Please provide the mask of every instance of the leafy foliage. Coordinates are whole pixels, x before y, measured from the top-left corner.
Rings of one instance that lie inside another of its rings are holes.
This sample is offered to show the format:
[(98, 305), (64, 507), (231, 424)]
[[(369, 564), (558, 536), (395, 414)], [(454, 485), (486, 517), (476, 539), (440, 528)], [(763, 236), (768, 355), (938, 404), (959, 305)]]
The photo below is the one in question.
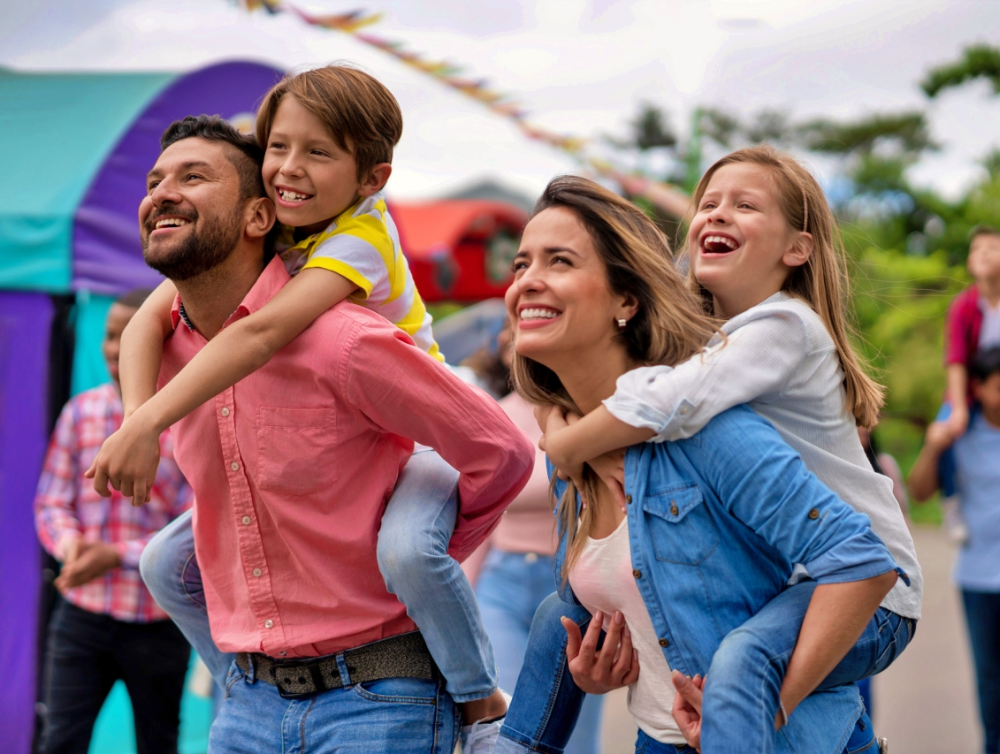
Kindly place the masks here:
[(945, 89), (960, 86), (971, 80), (982, 78), (991, 81), (995, 93), (1000, 95), (1000, 48), (982, 44), (967, 47), (958, 61), (933, 68), (928, 73), (921, 85), (921, 87), (928, 97), (934, 98)]

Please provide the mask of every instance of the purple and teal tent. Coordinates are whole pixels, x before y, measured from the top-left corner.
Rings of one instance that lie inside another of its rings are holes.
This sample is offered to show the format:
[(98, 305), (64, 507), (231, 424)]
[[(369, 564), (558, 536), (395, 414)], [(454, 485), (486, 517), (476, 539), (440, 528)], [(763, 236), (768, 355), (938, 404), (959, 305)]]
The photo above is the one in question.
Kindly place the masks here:
[(159, 136), (171, 121), (200, 113), (219, 114), (242, 127), (251, 126), (258, 101), (283, 73), (267, 64), (229, 61), (184, 74), (61, 74), (25, 73), (0, 69), (0, 351), (0, 653), (0, 739), (6, 752), (29, 754), (34, 720), (40, 555), (33, 523), (32, 502), (51, 424), (68, 395), (108, 380), (99, 347), (105, 313), (114, 297), (136, 286), (155, 286), (160, 278), (142, 263), (136, 208), (145, 192), (145, 175), (159, 154)]

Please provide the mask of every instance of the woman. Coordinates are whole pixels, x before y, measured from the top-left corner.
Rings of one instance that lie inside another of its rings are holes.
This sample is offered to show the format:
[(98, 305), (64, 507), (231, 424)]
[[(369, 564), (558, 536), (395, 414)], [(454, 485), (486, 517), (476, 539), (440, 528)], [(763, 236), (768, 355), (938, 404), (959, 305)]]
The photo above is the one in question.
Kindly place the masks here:
[[(876, 745), (853, 684), (810, 694), (854, 642), (896, 579), (894, 562), (867, 522), (820, 484), (768, 423), (744, 406), (725, 411), (687, 441), (635, 446), (624, 456), (626, 504), (621, 510), (597, 473), (585, 470), (582, 503), (573, 484), (557, 484), (561, 540), (556, 565), (564, 599), (581, 602), (597, 618), (582, 639), (574, 621), (567, 621), (569, 669), (577, 686), (594, 694), (629, 684), (629, 705), (639, 727), (637, 752), (678, 752), (697, 739), (697, 719), (674, 718), (670, 671), (704, 675), (723, 639), (781, 593), (799, 562), (817, 583), (797, 649), (789, 663), (783, 688), (747, 691), (780, 695), (785, 704), (778, 721), (777, 751), (862, 752)], [(642, 364), (677, 364), (698, 352), (714, 329), (671, 264), (665, 238), (636, 207), (587, 180), (566, 177), (551, 182), (524, 233), (507, 302), (515, 333), (514, 383), (528, 401), (586, 415), (613, 393), (619, 376)], [(557, 720), (578, 702), (557, 668), (532, 663), (523, 670), (496, 752), (558, 749)], [(834, 621), (841, 636), (827, 646), (810, 641), (820, 624), (824, 636)], [(533, 636), (531, 641), (567, 644), (567, 637)], [(601, 621), (607, 634), (601, 649), (596, 648)], [(838, 607), (835, 620), (821, 617), (835, 603)], [(555, 608), (544, 604), (535, 619)]]

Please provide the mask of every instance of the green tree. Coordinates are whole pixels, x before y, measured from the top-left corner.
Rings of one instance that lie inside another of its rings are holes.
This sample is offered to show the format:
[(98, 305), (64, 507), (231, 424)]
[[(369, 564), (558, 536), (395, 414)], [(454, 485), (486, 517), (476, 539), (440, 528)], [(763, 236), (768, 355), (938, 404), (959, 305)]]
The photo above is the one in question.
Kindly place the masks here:
[(1000, 48), (983, 44), (966, 47), (960, 59), (954, 62), (936, 67), (930, 70), (920, 86), (929, 98), (934, 98), (945, 89), (961, 86), (972, 80), (984, 78), (992, 82), (994, 94), (1000, 94)]

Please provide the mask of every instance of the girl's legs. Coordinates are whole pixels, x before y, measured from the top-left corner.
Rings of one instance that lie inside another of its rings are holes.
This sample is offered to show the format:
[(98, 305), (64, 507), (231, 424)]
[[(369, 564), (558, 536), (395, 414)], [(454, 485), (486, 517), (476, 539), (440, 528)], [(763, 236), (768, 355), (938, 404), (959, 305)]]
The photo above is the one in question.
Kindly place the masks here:
[[(492, 641), (497, 663), (501, 688), (513, 690), (521, 672), (533, 617), (541, 602), (553, 592), (553, 557), (521, 553), (511, 553), (494, 550), (488, 556), (477, 583), (476, 592), (484, 621)], [(565, 749), (566, 754), (597, 754), (600, 748), (600, 722), (603, 698), (589, 694), (584, 701), (576, 727)]]
[[(807, 580), (786, 589), (748, 621), (725, 637), (715, 655), (706, 678), (703, 706), (702, 742), (704, 750), (719, 754), (739, 753), (751, 751), (769, 754), (774, 751), (775, 741), (773, 722), (778, 711), (780, 688), (816, 583)], [(823, 689), (853, 682), (884, 670), (907, 647), (915, 629), (915, 622), (880, 608), (850, 652), (819, 687)]]
[(195, 555), (191, 513), (190, 509), (158, 532), (144, 548), (139, 564), (141, 577), (155, 600), (168, 614), (206, 665), (219, 687), (224, 688), (226, 677), (234, 656), (221, 652), (216, 646), (211, 635), (201, 576)]
[(575, 684), (568, 670), (566, 659), (567, 634), (560, 621), (562, 615), (573, 619), (584, 632), (592, 617), (582, 606), (567, 603), (554, 593), (541, 602), (532, 621), (523, 663), (511, 703), (494, 754), (513, 754), (517, 752), (538, 752), (542, 754), (562, 754), (577, 722), (586, 695)]
[(976, 674), (980, 711), (984, 728), (985, 754), (1000, 754), (1000, 593), (979, 592), (963, 590), (962, 594)]
[(459, 474), (430, 448), (419, 448), (413, 455), (401, 474), (383, 516), (377, 547), (378, 562), (388, 590), (399, 598), (420, 630), (433, 657), (446, 681), (446, 688), (457, 704), (490, 698), (498, 689), (497, 674), (491, 645), (483, 625), (474, 593), (460, 566), (447, 552), (458, 512), (457, 483)]

